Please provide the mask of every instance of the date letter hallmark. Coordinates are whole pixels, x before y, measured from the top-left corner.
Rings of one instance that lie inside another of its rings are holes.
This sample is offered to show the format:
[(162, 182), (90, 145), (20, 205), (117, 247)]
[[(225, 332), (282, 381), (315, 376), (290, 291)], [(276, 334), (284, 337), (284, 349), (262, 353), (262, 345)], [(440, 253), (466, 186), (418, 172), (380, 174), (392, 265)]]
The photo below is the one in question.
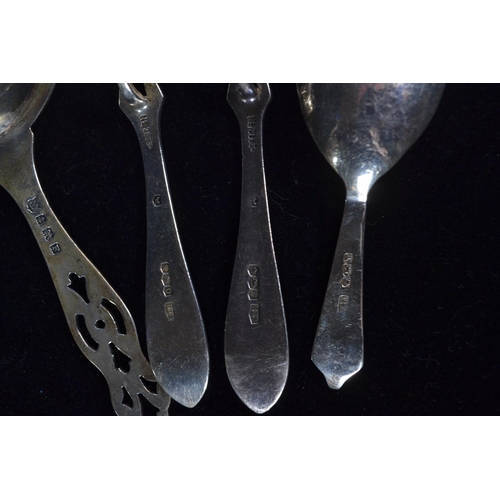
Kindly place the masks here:
[(342, 312), (346, 312), (348, 308), (349, 302), (349, 297), (346, 295), (340, 295), (339, 298), (337, 306), (337, 311), (341, 313)]
[(151, 149), (153, 145), (152, 135), (149, 127), (148, 116), (144, 115), (140, 117), (140, 122), (142, 130), (142, 133), (146, 144), (149, 149)]
[(165, 311), (168, 321), (173, 321), (174, 319), (174, 310), (173, 303), (166, 303), (165, 306)]
[(256, 135), (256, 119), (255, 115), (250, 115), (248, 116), (247, 117), (247, 141), (248, 147), (251, 152), (253, 152), (257, 149), (255, 137)]
[(52, 254), (52, 255), (56, 255), (60, 253), (62, 249), (61, 248), (58, 242), (55, 243), (50, 245), (50, 247), (49, 247)]
[(257, 324), (260, 322), (259, 311), (259, 305), (257, 304), (250, 304), (249, 316), (250, 322), (253, 325)]

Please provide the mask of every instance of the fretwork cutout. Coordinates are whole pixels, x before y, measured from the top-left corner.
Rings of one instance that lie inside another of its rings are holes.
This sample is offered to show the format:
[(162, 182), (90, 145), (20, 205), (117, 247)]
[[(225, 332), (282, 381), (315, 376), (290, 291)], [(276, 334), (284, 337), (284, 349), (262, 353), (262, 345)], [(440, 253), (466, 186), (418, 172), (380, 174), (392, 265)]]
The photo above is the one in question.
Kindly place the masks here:
[(153, 381), (148, 380), (141, 376), (139, 378), (146, 389), (147, 391), (153, 394), (157, 394), (157, 383)]
[(105, 298), (102, 298), (101, 302), (101, 306), (106, 309), (112, 318), (116, 325), (117, 330), (119, 334), (124, 335), (127, 333), (126, 330), (124, 319), (117, 306), (112, 302)]
[(94, 351), (97, 351), (99, 345), (91, 335), (86, 325), (85, 319), (83, 315), (77, 314), (75, 317), (75, 321), (78, 332), (87, 346)]
[(69, 281), (67, 287), (71, 289), (81, 297), (84, 302), (88, 304), (90, 302), (87, 294), (86, 285), (86, 281), (85, 276), (80, 276), (73, 272), (68, 275)]
[(133, 407), (133, 401), (130, 395), (127, 390), (123, 387), (122, 388), (123, 397), (122, 400), (122, 404), (132, 409)]
[(110, 350), (113, 356), (113, 360), (115, 369), (119, 370), (127, 374), (130, 370), (130, 366), (131, 358), (125, 354), (112, 343), (109, 344)]

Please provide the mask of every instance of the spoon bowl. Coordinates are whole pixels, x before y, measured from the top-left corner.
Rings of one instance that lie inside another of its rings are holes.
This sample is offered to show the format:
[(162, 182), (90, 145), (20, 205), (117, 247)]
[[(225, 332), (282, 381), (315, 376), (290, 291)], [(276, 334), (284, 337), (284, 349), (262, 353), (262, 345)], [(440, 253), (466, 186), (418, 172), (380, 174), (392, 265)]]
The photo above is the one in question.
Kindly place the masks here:
[(397, 162), (424, 131), (434, 114), (444, 89), (444, 84), (419, 84), (405, 83), (383, 84), (318, 84), (309, 83), (297, 85), (303, 114), (308, 127), (317, 145), (329, 163), (344, 181), (346, 188), (346, 205), (328, 286), (313, 347), (312, 360), (324, 375), (330, 388), (339, 389), (345, 381), (361, 369), (363, 362), (362, 281), (363, 242), (367, 196), (373, 184)]
[(30, 83), (24, 84), (12, 84), (2, 83), (0, 86), (0, 137), (12, 128), (18, 127), (30, 127), (34, 122), (45, 105), (53, 89), (54, 84), (34, 84)]
[(396, 84), (299, 84), (298, 88), (303, 114), (309, 129), (317, 145), (329, 163), (341, 177), (346, 185), (348, 197), (355, 196), (365, 200), (369, 190), (376, 180), (394, 166), (426, 128), (436, 109), (444, 89), (444, 84), (394, 83)]

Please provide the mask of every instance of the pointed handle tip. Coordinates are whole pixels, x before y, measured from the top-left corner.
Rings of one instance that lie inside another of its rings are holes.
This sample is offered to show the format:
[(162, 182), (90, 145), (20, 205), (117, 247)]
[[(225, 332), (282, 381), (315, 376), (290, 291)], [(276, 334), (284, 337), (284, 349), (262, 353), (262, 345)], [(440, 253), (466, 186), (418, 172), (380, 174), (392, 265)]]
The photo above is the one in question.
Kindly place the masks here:
[(318, 369), (321, 371), (325, 378), (328, 386), (330, 389), (339, 390), (343, 386), (345, 382), (353, 376), (360, 371), (363, 365), (363, 361), (361, 360), (355, 365), (350, 364), (349, 368), (347, 369), (340, 370), (330, 366), (328, 367), (323, 366), (322, 364), (317, 362), (313, 355), (312, 360)]

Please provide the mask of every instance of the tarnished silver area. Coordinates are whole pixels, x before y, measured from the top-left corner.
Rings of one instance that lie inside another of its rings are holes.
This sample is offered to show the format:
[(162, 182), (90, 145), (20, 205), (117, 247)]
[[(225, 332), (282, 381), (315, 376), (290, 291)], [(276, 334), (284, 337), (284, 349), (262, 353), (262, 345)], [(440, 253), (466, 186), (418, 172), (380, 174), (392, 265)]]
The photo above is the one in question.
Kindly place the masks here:
[(72, 335), (84, 355), (102, 372), (108, 384), (114, 411), (119, 415), (135, 415), (148, 414), (167, 415), (170, 398), (157, 382), (149, 364), (142, 353), (133, 319), (121, 299), (71, 239), (52, 211), (38, 181), (33, 158), (33, 134), (30, 128), (47, 101), (53, 89), (53, 84), (0, 84), (0, 183), (13, 197), (28, 221), (48, 266)]
[(329, 282), (326, 293), (312, 352), (312, 360), (324, 375), (330, 388), (339, 390), (343, 383), (362, 368), (363, 362), (362, 290), (362, 265), (366, 204), (368, 193), (375, 181), (392, 167), (418, 138), (426, 127), (434, 114), (444, 89), (444, 84), (380, 83), (356, 84), (308, 84), (297, 85), (304, 118), (315, 141), (329, 163), (342, 178), (346, 186), (346, 204)]
[(242, 190), (239, 232), (225, 327), (225, 355), (227, 372), (232, 386), (242, 401), (254, 412), (263, 413), (269, 410), (280, 397), (287, 379), (289, 361), (287, 331), (278, 273), (273, 246), (269, 216), (262, 147), (262, 123), (264, 113), (271, 96), (268, 84), (229, 84), (227, 98), (239, 121), (242, 141)]
[(146, 178), (147, 233), (146, 284), (146, 329), (148, 353), (152, 368), (159, 382), (172, 398), (186, 407), (192, 408), (200, 401), (207, 387), (209, 372), (209, 356), (204, 324), (182, 249), (173, 211), (162, 150), (159, 121), (163, 102), (163, 96), (158, 84), (144, 83), (146, 95), (142, 95), (132, 84), (122, 83), (119, 87), (119, 105), (134, 126), (141, 147)]

